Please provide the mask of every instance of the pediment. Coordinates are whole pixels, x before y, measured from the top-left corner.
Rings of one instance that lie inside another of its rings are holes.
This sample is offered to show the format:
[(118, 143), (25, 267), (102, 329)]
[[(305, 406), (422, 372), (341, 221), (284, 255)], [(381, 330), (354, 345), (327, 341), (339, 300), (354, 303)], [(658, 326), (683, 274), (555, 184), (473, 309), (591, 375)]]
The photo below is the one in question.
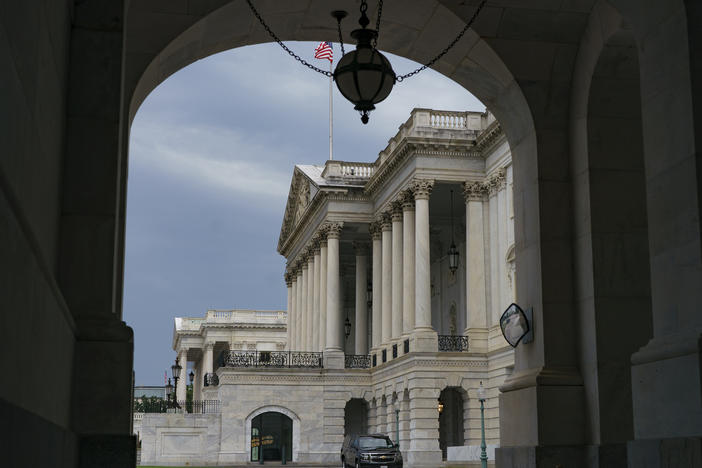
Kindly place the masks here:
[(295, 166), (290, 187), (278, 244), (278, 252), (280, 253), (282, 246), (297, 225), (314, 197), (319, 190), (319, 188), (311, 178), (307, 176), (299, 166)]

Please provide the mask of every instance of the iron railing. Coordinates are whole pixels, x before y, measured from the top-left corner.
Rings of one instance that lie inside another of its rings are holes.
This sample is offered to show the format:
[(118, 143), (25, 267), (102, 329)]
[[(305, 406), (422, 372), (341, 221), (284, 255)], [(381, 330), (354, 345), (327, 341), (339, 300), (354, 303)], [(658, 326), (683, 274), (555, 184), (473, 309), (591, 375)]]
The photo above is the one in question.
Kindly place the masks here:
[(348, 355), (348, 353), (345, 357), (345, 368), (358, 368), (363, 369), (370, 368), (371, 362), (371, 355)]
[(251, 367), (274, 368), (323, 368), (323, 354), (319, 352), (276, 351), (229, 351), (225, 356), (224, 365), (227, 367)]
[(438, 350), (444, 352), (463, 352), (468, 350), (468, 337), (460, 335), (438, 335)]
[(218, 376), (214, 373), (206, 373), (204, 376), (204, 381), (203, 383), (205, 387), (210, 386), (215, 386), (219, 385), (219, 381)]
[(178, 401), (178, 408), (172, 409), (172, 401), (161, 400), (158, 404), (149, 405), (144, 407), (142, 413), (166, 413), (170, 412), (185, 413), (192, 413), (203, 414), (220, 413), (220, 400), (195, 400), (191, 401), (183, 400)]

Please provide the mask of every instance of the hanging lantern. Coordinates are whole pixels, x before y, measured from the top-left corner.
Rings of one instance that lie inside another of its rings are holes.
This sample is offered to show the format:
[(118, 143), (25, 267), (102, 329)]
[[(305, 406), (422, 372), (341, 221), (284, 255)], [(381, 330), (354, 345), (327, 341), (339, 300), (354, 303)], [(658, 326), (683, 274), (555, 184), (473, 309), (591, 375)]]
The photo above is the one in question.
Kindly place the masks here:
[(362, 28), (352, 31), (351, 36), (358, 41), (356, 50), (348, 53), (341, 58), (333, 74), (334, 79), (341, 94), (355, 105), (354, 109), (361, 113), (361, 120), (365, 124), (369, 121), (368, 113), (375, 109), (375, 105), (385, 99), (390, 93), (396, 81), (396, 76), (388, 59), (370, 44), (378, 36), (377, 31), (367, 28), (369, 20), (366, 14), (367, 5), (362, 1), (359, 23)]
[(372, 282), (368, 280), (366, 294), (367, 302), (367, 306), (369, 309), (372, 305)]
[(348, 339), (349, 335), (350, 337), (351, 329), (351, 323), (348, 317), (347, 316), (344, 322), (344, 328), (345, 338)]

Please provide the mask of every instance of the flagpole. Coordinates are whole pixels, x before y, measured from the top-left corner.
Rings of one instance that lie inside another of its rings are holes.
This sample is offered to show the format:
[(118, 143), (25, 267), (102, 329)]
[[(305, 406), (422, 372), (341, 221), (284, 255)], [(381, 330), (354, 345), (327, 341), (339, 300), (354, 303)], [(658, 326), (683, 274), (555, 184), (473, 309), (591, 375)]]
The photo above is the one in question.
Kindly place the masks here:
[[(332, 105), (333, 107), (332, 92), (332, 75), (329, 78), (329, 160), (333, 160), (333, 110)], [(332, 60), (330, 60), (330, 72), (332, 72)]]

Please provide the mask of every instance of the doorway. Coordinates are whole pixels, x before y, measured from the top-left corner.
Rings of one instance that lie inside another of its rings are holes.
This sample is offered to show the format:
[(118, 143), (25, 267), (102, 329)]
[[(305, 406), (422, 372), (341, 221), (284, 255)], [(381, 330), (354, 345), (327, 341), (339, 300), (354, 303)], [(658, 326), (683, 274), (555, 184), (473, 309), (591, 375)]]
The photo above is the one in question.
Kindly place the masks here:
[(271, 411), (259, 415), (253, 418), (251, 425), (251, 461), (292, 461), (292, 420), (287, 416), (281, 413)]

